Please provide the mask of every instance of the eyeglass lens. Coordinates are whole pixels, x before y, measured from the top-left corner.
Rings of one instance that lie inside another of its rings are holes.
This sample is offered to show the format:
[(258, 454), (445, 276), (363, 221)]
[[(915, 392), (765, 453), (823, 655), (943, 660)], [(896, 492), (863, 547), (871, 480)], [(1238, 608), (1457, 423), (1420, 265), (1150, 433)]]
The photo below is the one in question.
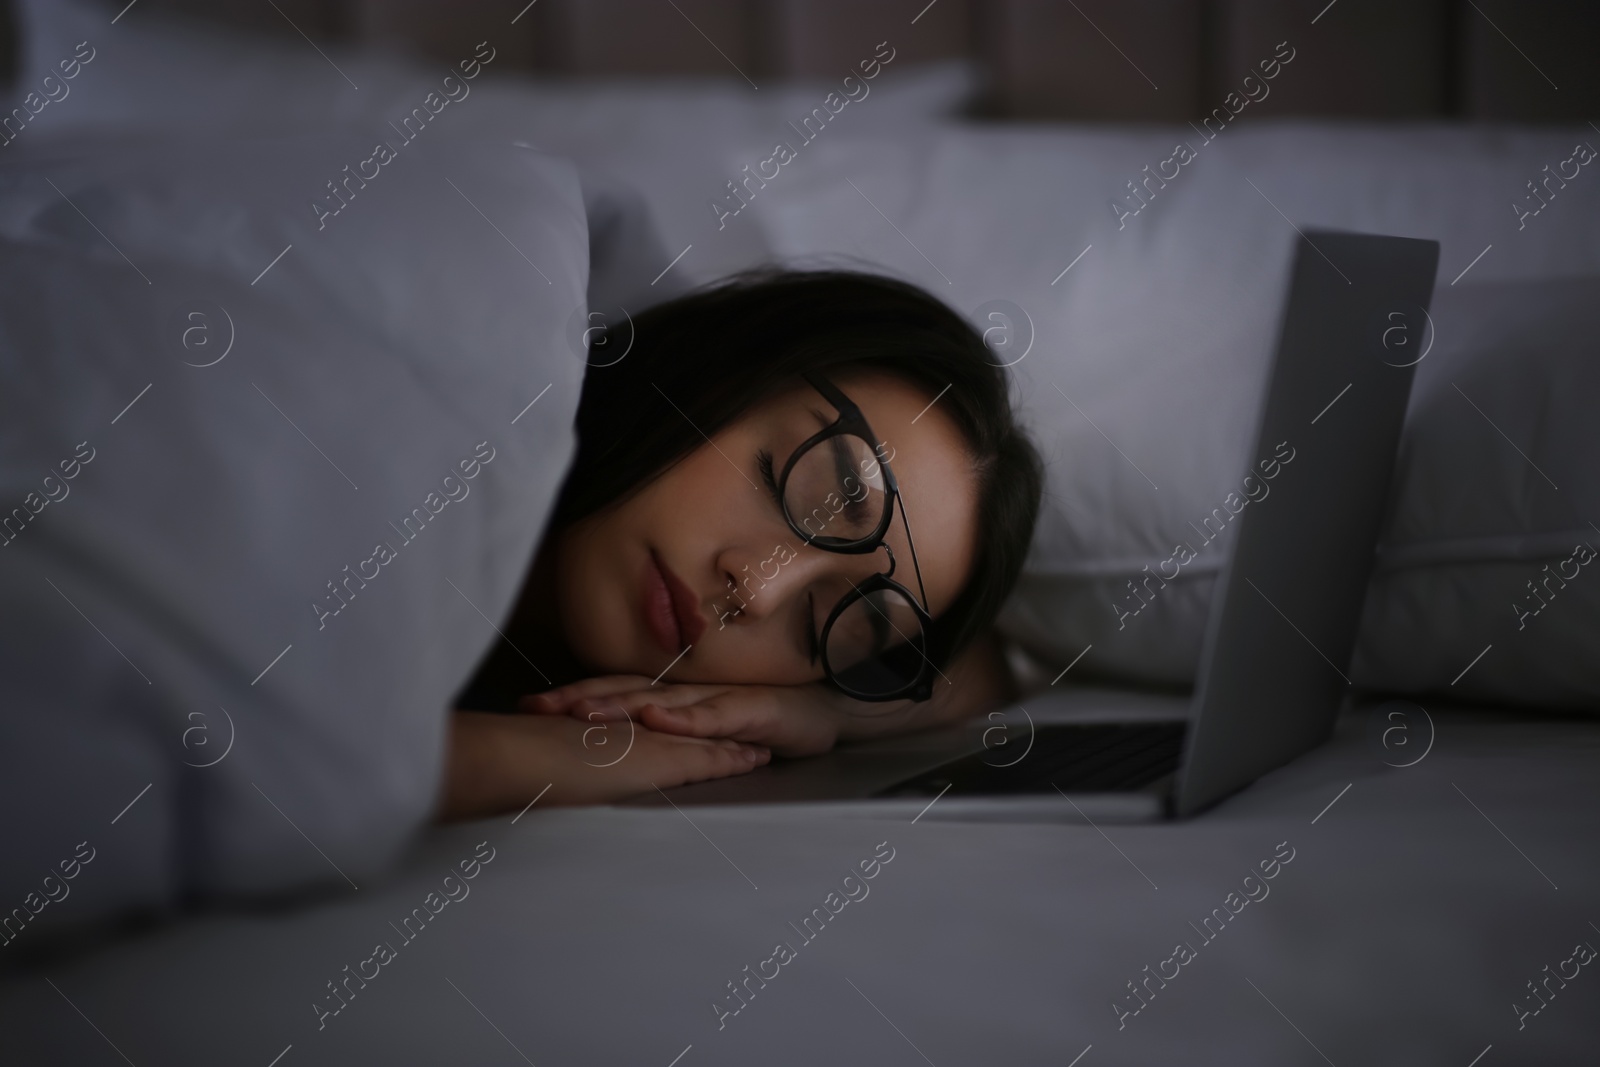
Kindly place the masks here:
[[(791, 519), (820, 548), (854, 545), (869, 539), (883, 527), (890, 496), (882, 467), (869, 441), (848, 432), (823, 439), (796, 458), (783, 487), (784, 505)], [(892, 693), (916, 678), (922, 663), (923, 634), (919, 616), (909, 600), (893, 589), (881, 589), (855, 600), (834, 620), (823, 649), (824, 659), (838, 682), (859, 694)]]
[(881, 524), (889, 499), (882, 469), (867, 440), (852, 434), (838, 434), (822, 440), (800, 455), (790, 470), (784, 486), (784, 505), (792, 521), (801, 527), (819, 547), (853, 544), (872, 536)]

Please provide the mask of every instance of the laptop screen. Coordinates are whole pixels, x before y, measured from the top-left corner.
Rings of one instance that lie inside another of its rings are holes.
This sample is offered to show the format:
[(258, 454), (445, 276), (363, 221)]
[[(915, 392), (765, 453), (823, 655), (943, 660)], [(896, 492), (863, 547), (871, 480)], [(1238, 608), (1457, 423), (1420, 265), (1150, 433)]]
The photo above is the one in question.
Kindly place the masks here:
[[(1421, 350), (1438, 256), (1436, 241), (1309, 230), (1299, 237), (1280, 335), (1251, 462), (1239, 492), (1255, 501), (1234, 515), (1235, 550), (1218, 579), (1201, 658), (1189, 736), (1173, 799), (1174, 815), (1199, 811), (1325, 740), (1350, 686), (1348, 671), (1412, 381), (1415, 352)], [(1411, 344), (1397, 345), (1398, 331), (1409, 333)]]

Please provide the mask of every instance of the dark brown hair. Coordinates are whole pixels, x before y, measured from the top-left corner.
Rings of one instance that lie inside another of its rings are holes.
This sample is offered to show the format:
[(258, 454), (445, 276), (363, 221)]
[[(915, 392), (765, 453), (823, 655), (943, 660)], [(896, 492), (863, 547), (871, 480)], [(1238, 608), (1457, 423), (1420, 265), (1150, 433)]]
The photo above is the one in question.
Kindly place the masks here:
[(939, 300), (911, 284), (863, 272), (763, 270), (740, 274), (647, 310), (633, 318), (633, 347), (613, 366), (589, 366), (577, 414), (577, 453), (561, 492), (552, 525), (556, 530), (611, 505), (643, 487), (762, 399), (799, 382), (801, 372), (872, 368), (898, 375), (936, 397), (963, 435), (978, 481), (978, 541), (974, 570), (956, 599), (936, 621), (936, 642), (950, 658), (990, 624), (1016, 581), (1030, 544), (1042, 490), (1042, 466), (1038, 453), (1017, 421), (1009, 397), (1007, 376), (971, 325)]

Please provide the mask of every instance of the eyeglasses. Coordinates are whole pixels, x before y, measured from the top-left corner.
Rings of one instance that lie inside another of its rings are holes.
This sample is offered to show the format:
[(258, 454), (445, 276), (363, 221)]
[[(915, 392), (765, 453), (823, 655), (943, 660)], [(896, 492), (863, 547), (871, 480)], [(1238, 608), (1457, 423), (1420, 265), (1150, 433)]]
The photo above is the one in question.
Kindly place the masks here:
[[(841, 390), (820, 374), (806, 372), (801, 376), (837, 410), (839, 418), (800, 444), (784, 465), (775, 486), (789, 528), (814, 548), (845, 554), (868, 554), (882, 547), (889, 557), (889, 569), (857, 584), (833, 608), (821, 630), (819, 646), (826, 677), (838, 690), (860, 701), (929, 700), (936, 670), (932, 620), (899, 487), (879, 444), (860, 410)], [(897, 562), (884, 537), (892, 521), (897, 499), (921, 599), (892, 578)]]

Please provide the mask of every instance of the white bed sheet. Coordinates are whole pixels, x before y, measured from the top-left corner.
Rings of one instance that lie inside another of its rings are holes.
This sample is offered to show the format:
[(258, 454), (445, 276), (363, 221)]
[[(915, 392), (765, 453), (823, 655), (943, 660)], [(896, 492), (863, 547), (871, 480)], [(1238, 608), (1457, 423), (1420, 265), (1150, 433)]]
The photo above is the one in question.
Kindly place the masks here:
[[(1520, 1029), (1512, 1005), (1582, 942), (1600, 946), (1592, 902), (1600, 888), (1600, 735), (1588, 724), (1433, 709), (1436, 736), (1425, 758), (1403, 769), (1425, 741), (1421, 716), (1410, 719), (1412, 748), (1373, 746), (1368, 715), (1346, 716), (1330, 744), (1188, 823), (1108, 827), (891, 821), (706, 810), (555, 809), (435, 831), (391, 881), (336, 890), (316, 908), (201, 918), (19, 977), (0, 988), (0, 1027), (12, 1062), (114, 1062), (110, 1041), (136, 1064), (268, 1063), (292, 1044), (279, 1066), (331, 1063), (443, 1064), (579, 1063), (734, 1064), (902, 1063), (1043, 1065), (1086, 1064), (1310, 1064), (1465, 1065), (1491, 1044), (1490, 1063), (1591, 1064), (1600, 982), (1587, 966)], [(410, 945), (392, 928), (463, 860), (492, 849), (494, 858)], [(791, 929), (885, 842), (894, 859), (808, 944)], [(1294, 858), (1208, 944), (1194, 928), (1285, 841)], [(783, 939), (796, 955), (722, 1030), (712, 1004), (747, 965), (759, 969)], [(1186, 940), (1197, 956), (1122, 1029), (1112, 1002)], [(321, 1028), (313, 1002), (386, 939), (398, 956)]]

